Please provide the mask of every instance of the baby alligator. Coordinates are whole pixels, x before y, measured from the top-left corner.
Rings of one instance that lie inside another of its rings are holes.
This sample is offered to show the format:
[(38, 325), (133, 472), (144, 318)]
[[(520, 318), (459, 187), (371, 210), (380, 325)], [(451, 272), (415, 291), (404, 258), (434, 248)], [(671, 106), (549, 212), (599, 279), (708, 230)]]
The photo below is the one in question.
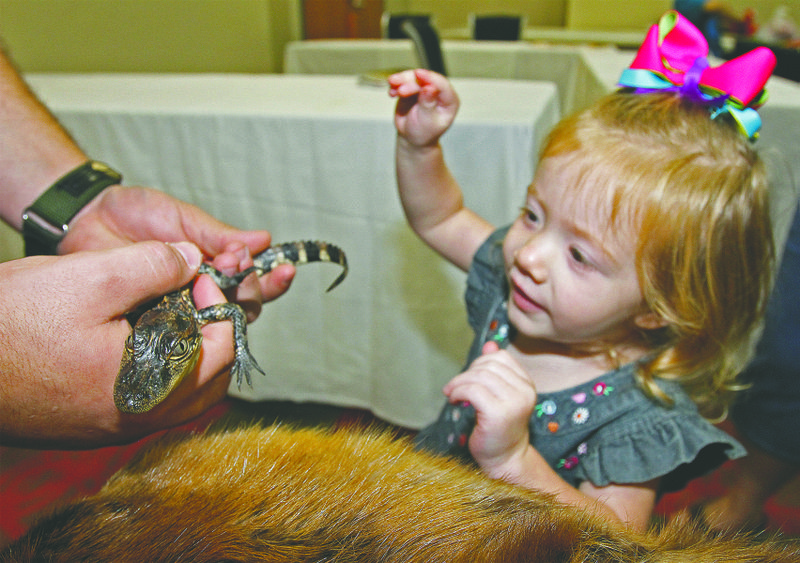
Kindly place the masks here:
[[(243, 378), (251, 385), (250, 369), (264, 373), (249, 350), (246, 332), (246, 318), (241, 307), (234, 303), (222, 303), (198, 310), (191, 299), (191, 287), (187, 287), (164, 296), (155, 306), (146, 310), (138, 319), (126, 343), (120, 368), (114, 387), (114, 401), (119, 410), (126, 413), (143, 413), (149, 411), (162, 401), (194, 367), (198, 359), (202, 340), (200, 329), (206, 323), (229, 320), (233, 323), (235, 359), (231, 372), (240, 388)], [(318, 241), (300, 241), (273, 246), (253, 258), (255, 265), (231, 277), (223, 274), (208, 264), (203, 264), (197, 273), (209, 275), (221, 289), (236, 287), (245, 277), (254, 272), (260, 276), (270, 271), (280, 264), (301, 264), (320, 261), (337, 263), (343, 267), (343, 271), (326, 290), (330, 291), (347, 276), (348, 268), (345, 254), (338, 246)]]

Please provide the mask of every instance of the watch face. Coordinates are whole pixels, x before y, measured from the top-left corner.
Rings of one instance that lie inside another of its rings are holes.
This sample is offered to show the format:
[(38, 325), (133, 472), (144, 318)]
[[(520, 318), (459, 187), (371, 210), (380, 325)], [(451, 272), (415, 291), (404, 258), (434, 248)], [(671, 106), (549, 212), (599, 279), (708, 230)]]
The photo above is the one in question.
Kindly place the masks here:
[(116, 172), (100, 163), (94, 162), (90, 162), (72, 173), (64, 177), (54, 185), (57, 189), (68, 194), (73, 197), (79, 197), (89, 189), (95, 187), (96, 183), (105, 178), (112, 180), (120, 175)]
[(88, 173), (86, 177), (74, 178), (70, 178), (60, 182), (57, 188), (58, 190), (76, 198), (83, 194), (91, 185), (92, 180), (89, 177)]

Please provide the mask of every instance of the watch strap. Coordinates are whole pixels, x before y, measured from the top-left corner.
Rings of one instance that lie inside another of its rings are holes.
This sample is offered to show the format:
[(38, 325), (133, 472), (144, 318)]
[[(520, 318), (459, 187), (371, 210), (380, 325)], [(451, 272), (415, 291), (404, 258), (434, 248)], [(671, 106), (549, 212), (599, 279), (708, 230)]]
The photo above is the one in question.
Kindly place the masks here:
[(89, 202), (108, 186), (120, 183), (122, 175), (101, 162), (89, 161), (60, 178), (49, 188), (29, 207), (23, 212), (23, 235), (25, 243), (25, 252), (27, 256), (38, 255), (53, 255), (57, 253), (57, 246), (68, 232), (70, 220)]

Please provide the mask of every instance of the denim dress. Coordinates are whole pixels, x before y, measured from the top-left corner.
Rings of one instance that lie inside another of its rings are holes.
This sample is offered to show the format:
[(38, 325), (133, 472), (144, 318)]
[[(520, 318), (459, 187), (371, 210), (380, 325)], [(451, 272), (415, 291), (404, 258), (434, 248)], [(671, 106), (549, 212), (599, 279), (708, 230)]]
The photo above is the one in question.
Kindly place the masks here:
[[(672, 400), (671, 405), (650, 398), (640, 389), (635, 376), (636, 364), (631, 362), (579, 386), (555, 392), (538, 394), (536, 406), (529, 422), (530, 442), (557, 473), (573, 487), (586, 480), (597, 486), (638, 483), (661, 478), (661, 491), (678, 490), (693, 478), (708, 472), (727, 460), (743, 456), (746, 452), (740, 444), (701, 416), (693, 402), (678, 383), (660, 380), (658, 385)], [(468, 275), (466, 297), (469, 322), (476, 334), (464, 369), (479, 355), (485, 342), (493, 339), (503, 348), (514, 338), (514, 329), (508, 321), (506, 304), (509, 291), (502, 252), (502, 243), (508, 227), (494, 232), (476, 253)], [(415, 439), (418, 448), (472, 462), (468, 447), (469, 436), (475, 424), (477, 414), (471, 405), (446, 404), (435, 422), (421, 430)]]

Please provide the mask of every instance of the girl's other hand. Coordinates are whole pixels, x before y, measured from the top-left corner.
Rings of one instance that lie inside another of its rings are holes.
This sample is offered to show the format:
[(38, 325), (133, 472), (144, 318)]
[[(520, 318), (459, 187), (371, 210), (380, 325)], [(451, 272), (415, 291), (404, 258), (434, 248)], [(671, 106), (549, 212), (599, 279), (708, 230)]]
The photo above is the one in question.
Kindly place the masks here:
[(411, 144), (420, 147), (435, 145), (440, 137), (452, 124), (459, 106), (458, 96), (447, 78), (437, 73), (423, 69), (418, 69), (396, 73), (388, 78), (389, 96), (398, 98), (395, 113), (395, 124), (399, 134)]

